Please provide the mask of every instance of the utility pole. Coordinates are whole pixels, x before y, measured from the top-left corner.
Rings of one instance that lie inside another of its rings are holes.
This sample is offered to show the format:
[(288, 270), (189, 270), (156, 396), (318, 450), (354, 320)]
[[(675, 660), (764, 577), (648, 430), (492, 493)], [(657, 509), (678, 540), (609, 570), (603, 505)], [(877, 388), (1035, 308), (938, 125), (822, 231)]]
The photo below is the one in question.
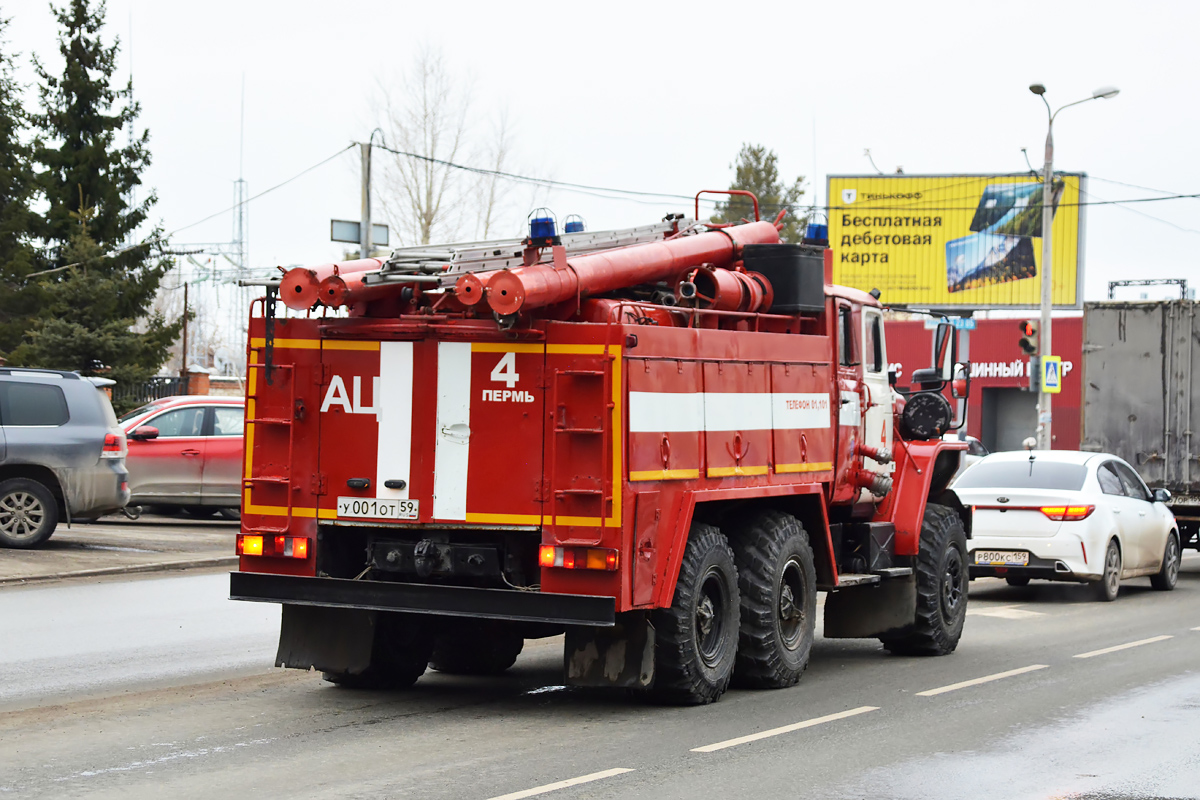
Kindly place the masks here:
[[(1120, 93), (1116, 87), (1106, 86), (1096, 89), (1091, 96), (1062, 106), (1053, 112), (1045, 96), (1046, 88), (1042, 83), (1033, 83), (1029, 88), (1031, 92), (1041, 98), (1047, 109), (1048, 120), (1043, 177), (1042, 202), (1042, 247), (1040, 304), (1039, 369), (1044, 369), (1046, 357), (1053, 355), (1051, 323), (1052, 295), (1052, 232), (1054, 187), (1053, 182), (1053, 124), (1057, 114), (1066, 108), (1097, 99), (1109, 99)], [(1052, 448), (1052, 428), (1051, 395), (1045, 391), (1045, 381), (1039, 381), (1042, 386), (1039, 399), (1037, 437), (1037, 448), (1047, 450)]]
[(371, 193), (370, 189), (371, 155), (371, 144), (369, 140), (367, 143), (360, 143), (361, 161), (361, 190), (362, 194), (361, 203), (360, 242), (360, 258), (369, 258), (372, 250)]
[(181, 349), (181, 360), (180, 377), (187, 378), (187, 371), (188, 335), (188, 321), (189, 317), (188, 306), (188, 283), (184, 282), (184, 306)]
[[(1046, 138), (1042, 198), (1042, 241), (1039, 352), (1038, 368), (1042, 369), (1047, 357), (1053, 354), (1051, 334), (1052, 314), (1052, 232), (1053, 210), (1053, 145), (1052, 130), (1053, 118), (1052, 116)], [(1042, 388), (1039, 398), (1037, 438), (1039, 450), (1052, 450), (1052, 395), (1045, 390), (1044, 382), (1040, 381)]]

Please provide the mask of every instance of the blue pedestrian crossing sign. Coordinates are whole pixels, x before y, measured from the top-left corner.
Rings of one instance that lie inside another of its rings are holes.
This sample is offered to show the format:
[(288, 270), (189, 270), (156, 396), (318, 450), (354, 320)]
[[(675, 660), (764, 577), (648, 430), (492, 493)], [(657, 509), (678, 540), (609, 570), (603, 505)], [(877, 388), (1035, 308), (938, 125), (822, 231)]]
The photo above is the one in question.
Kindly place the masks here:
[(1044, 356), (1041, 360), (1041, 388), (1043, 392), (1050, 393), (1060, 393), (1062, 388), (1061, 380), (1062, 378), (1062, 361), (1061, 357), (1051, 356)]

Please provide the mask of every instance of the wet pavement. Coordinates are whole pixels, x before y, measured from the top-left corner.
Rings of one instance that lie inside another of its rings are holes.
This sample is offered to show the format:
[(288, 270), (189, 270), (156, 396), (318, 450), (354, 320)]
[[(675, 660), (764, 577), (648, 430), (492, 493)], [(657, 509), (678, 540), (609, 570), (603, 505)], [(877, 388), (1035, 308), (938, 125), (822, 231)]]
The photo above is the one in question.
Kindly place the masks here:
[(717, 704), (699, 708), (648, 707), (621, 693), (563, 688), (561, 640), (530, 641), (514, 668), (502, 678), (464, 678), (431, 672), (407, 692), (350, 691), (322, 682), (318, 675), (272, 668), (278, 609), (228, 601), (225, 575), (65, 583), (0, 590), (0, 667), (8, 676), (0, 712), (0, 796), (154, 798), (243, 796), (479, 798), (526, 796), (695, 800), (708, 797), (953, 798), (1200, 798), (1200, 556), (1188, 553), (1176, 592), (1155, 592), (1144, 578), (1127, 583), (1116, 603), (1094, 603), (1086, 586), (1036, 584), (1018, 589), (992, 579), (971, 584), (971, 616), (957, 653), (944, 659), (887, 656), (876, 641), (817, 640), (811, 664), (799, 686), (778, 692), (731, 691)]
[(237, 564), (234, 552), (239, 523), (218, 518), (201, 520), (183, 516), (172, 517), (147, 514), (134, 522), (119, 515), (104, 518), (93, 523), (60, 524), (52, 537), (41, 547), (29, 550), (0, 549), (0, 586), (65, 578), (120, 574), (135, 572), (196, 568), (232, 567)]
[(96, 692), (113, 693), (136, 687), (178, 684), (273, 666), (280, 616), (279, 605), (238, 603), (227, 600), (229, 579), (226, 573), (179, 577), (16, 588), (0, 591), (0, 675), (0, 710), (34, 702), (44, 704), (87, 696)]
[(1043, 725), (1029, 725), (978, 751), (943, 752), (866, 772), (859, 780), (827, 796), (851, 798), (878, 796), (872, 789), (886, 784), (886, 796), (898, 800), (922, 800), (933, 797), (968, 797), (980, 800), (1008, 800), (1053, 798), (1065, 800), (1151, 800), (1200, 797), (1200, 674), (1192, 673), (1077, 709), (1055, 708), (1057, 720)]

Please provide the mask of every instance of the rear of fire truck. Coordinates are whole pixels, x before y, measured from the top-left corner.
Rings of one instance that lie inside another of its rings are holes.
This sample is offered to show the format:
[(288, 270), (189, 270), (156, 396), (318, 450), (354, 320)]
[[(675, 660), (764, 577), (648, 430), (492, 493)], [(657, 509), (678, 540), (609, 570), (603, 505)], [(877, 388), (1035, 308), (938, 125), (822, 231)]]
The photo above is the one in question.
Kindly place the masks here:
[[(452, 674), (498, 674), (513, 665), (526, 639), (566, 633), (565, 668), (570, 683), (632, 687), (681, 703), (712, 702), (738, 669), (746, 684), (777, 688), (797, 682), (811, 651), (818, 587), (832, 592), (826, 635), (879, 636), (895, 651), (942, 653), (955, 648), (965, 610), (965, 569), (960, 571), (969, 517), (945, 487), (957, 464), (957, 449), (940, 438), (953, 422), (941, 391), (950, 372), (924, 375), (927, 390), (898, 403), (885, 375), (864, 372), (868, 347), (884, 363), (881, 325), (868, 345), (850, 335), (878, 318), (878, 302), (864, 293), (826, 286), (820, 249), (810, 243), (808, 277), (776, 275), (782, 299), (764, 274), (745, 269), (751, 249), (760, 264), (782, 252), (775, 225), (764, 222), (707, 230), (671, 217), (661, 225), (585, 237), (534, 225), (526, 240), (447, 248), (439, 261), (428, 250), (289, 273), (277, 290), (292, 309), (340, 309), (332, 315), (281, 316), (274, 288), (251, 313), (240, 566), (231, 577), (232, 598), (283, 603), (278, 665), (322, 671), (331, 682), (354, 686), (407, 686), (431, 667)], [(754, 558), (766, 559), (769, 574), (755, 575)]]

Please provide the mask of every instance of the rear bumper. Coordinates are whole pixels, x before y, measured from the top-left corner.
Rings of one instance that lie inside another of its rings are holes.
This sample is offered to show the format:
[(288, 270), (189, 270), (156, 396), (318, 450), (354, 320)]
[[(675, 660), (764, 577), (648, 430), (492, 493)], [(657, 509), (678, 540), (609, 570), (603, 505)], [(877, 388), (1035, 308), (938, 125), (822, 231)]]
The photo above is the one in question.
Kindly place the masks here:
[(123, 459), (102, 459), (93, 467), (85, 467), (74, 469), (56, 470), (56, 475), (62, 488), (67, 509), (71, 517), (94, 517), (116, 512), (125, 507), (130, 499), (129, 487), (121, 488), (121, 483), (127, 483), (128, 475)]
[[(1061, 533), (1051, 537), (976, 536), (970, 543), (970, 551), (968, 555), (969, 573), (971, 577), (1024, 577), (1056, 580), (1095, 580), (1100, 577), (1096, 566), (1084, 561), (1080, 536)], [(974, 565), (976, 550), (1013, 551), (1029, 552), (1029, 562), (1027, 566), (996, 567)], [(1092, 554), (1103, 549), (1088, 543), (1087, 550), (1093, 562), (1097, 559)]]
[(233, 571), (230, 575), (230, 599), (325, 607), (404, 612), (429, 615), (606, 627), (615, 623), (615, 599), (610, 597), (543, 593), (539, 592), (317, 577), (305, 577)]

